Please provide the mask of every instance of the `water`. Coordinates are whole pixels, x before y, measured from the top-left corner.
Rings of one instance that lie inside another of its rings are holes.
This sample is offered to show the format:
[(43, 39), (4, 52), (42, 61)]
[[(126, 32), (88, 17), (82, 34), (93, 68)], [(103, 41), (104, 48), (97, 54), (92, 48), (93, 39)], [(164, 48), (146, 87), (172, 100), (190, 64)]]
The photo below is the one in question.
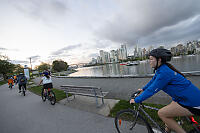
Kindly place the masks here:
[[(127, 76), (136, 75), (141, 75), (152, 74), (153, 72), (152, 67), (151, 69), (148, 60), (144, 61), (141, 61), (139, 65), (130, 66), (120, 65), (119, 63), (115, 64), (108, 64), (100, 66), (88, 67), (80, 68), (79, 67), (78, 72), (72, 74), (69, 76), (122, 76), (129, 75)], [(196, 71), (200, 71), (200, 55), (197, 55), (193, 56), (182, 56), (173, 58), (171, 62), (170, 63), (178, 70), (182, 72)]]

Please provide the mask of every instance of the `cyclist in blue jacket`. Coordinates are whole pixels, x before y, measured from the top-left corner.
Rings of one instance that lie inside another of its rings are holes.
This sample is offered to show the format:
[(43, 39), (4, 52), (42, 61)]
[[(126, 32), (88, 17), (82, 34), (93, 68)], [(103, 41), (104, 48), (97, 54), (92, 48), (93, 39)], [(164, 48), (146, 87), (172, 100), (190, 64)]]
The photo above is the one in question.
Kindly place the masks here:
[(165, 130), (167, 130), (171, 129), (178, 133), (186, 133), (173, 118), (179, 116), (183, 116), (200, 115), (200, 90), (195, 86), (188, 80), (187, 80), (183, 74), (174, 68), (171, 64), (167, 63), (167, 62), (171, 60), (172, 55), (170, 51), (166, 49), (158, 48), (153, 50), (152, 50), (149, 55), (150, 61), (150, 66), (155, 69), (154, 70), (155, 74), (151, 81), (143, 88), (139, 89), (142, 93), (137, 97), (135, 99), (131, 99), (129, 103), (139, 103), (145, 100), (161, 90), (168, 94), (168, 95), (172, 97), (172, 102), (168, 105), (162, 108), (157, 112), (159, 116), (167, 126), (169, 128)]

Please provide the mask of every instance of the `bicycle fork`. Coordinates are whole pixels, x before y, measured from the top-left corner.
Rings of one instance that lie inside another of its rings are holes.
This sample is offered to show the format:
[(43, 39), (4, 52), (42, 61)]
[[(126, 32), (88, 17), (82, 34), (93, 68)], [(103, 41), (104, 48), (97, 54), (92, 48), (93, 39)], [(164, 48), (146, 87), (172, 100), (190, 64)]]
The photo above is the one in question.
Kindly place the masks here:
[(135, 113), (135, 119), (130, 128), (131, 131), (135, 125), (136, 125), (139, 113), (138, 109)]

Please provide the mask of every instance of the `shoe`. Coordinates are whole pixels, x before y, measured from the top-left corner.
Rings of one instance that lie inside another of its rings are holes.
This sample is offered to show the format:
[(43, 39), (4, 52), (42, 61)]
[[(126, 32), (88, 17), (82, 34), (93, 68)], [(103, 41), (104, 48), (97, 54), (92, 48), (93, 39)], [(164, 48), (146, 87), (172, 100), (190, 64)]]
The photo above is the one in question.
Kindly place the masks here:
[(18, 92), (21, 93), (21, 90)]

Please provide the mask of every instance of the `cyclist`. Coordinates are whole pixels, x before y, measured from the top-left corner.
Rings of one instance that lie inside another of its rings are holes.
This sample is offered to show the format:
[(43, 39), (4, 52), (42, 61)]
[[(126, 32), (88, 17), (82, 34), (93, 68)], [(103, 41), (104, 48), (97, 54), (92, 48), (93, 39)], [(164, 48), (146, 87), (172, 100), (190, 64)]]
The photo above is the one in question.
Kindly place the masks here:
[(44, 89), (53, 88), (53, 86), (52, 82), (51, 77), (48, 72), (44, 71), (46, 72), (43, 72), (43, 76), (39, 84), (39, 86), (42, 82), (43, 84), (42, 92), (46, 90)]
[(15, 75), (13, 76), (14, 80), (15, 85), (17, 82), (17, 76)]
[(10, 89), (10, 85), (11, 83), (13, 87), (14, 83), (14, 80), (12, 76), (8, 79), (8, 85)]
[(162, 108), (157, 112), (159, 116), (166, 125), (167, 126), (166, 131), (170, 132), (169, 128), (170, 129), (171, 129), (178, 133), (186, 133), (173, 118), (177, 116), (183, 116), (200, 115), (200, 99), (199, 101), (200, 94), (200, 90), (195, 86), (188, 80), (187, 80), (183, 74), (174, 68), (171, 64), (167, 63), (167, 62), (171, 60), (172, 55), (170, 51), (166, 49), (158, 48), (153, 50), (152, 50), (149, 55), (150, 61), (150, 66), (155, 69), (154, 70), (155, 74), (151, 81), (142, 89), (139, 89), (142, 93), (137, 97), (135, 99), (131, 99), (129, 103), (139, 103), (145, 100), (153, 95), (159, 91), (162, 90), (166, 93), (172, 97), (172, 102), (168, 105)]
[(20, 73), (17, 78), (17, 82), (19, 87), (19, 94), (21, 91), (21, 87), (24, 86), (26, 92), (27, 77), (26, 79), (26, 76), (22, 73)]

